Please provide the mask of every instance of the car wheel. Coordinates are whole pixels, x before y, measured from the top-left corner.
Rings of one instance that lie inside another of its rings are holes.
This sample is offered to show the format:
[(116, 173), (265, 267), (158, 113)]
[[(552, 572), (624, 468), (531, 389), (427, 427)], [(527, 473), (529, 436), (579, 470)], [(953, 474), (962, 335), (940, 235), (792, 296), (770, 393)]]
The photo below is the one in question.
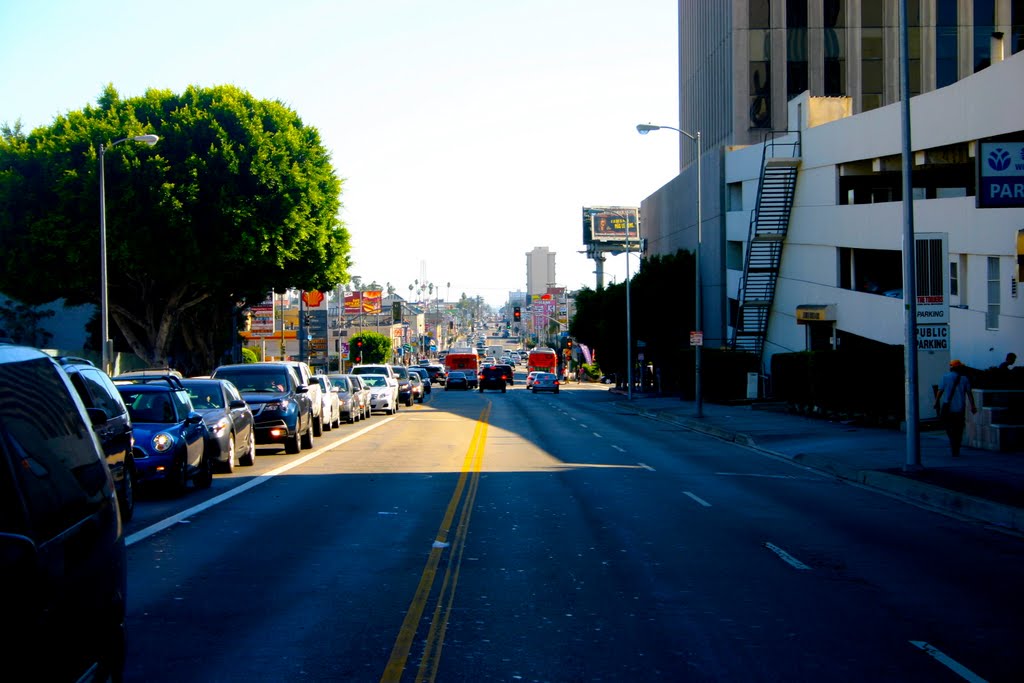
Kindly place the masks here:
[(339, 410), (335, 417), (332, 427), (339, 428), (340, 428), (341, 424), (341, 420), (340, 407)]
[(481, 387), (477, 390), (481, 393), (483, 393), (484, 390), (483, 387)]
[(346, 424), (354, 424), (357, 420), (357, 413), (353, 411), (350, 411), (346, 420)]
[(118, 498), (118, 503), (121, 515), (122, 521), (127, 522), (131, 520), (134, 514), (135, 504), (135, 476), (133, 463), (126, 459), (123, 468), (124, 473), (122, 484), (122, 489)]
[(246, 451), (239, 459), (239, 464), (246, 466), (253, 466), (255, 463), (255, 438), (251, 429), (250, 432), (246, 450)]
[(204, 454), (200, 461), (198, 471), (193, 477), (193, 484), (196, 489), (208, 489), (212, 484), (213, 477), (212, 464), (211, 460)]
[(503, 386), (501, 390), (502, 393), (505, 393), (506, 391), (506, 387)]
[(321, 433), (331, 431), (333, 428), (333, 421), (329, 418), (324, 422), (322, 424)]
[(235, 434), (233, 432), (229, 434), (228, 445), (228, 459), (226, 463), (222, 463), (221, 466), (222, 471), (226, 473), (231, 473), (235, 470), (236, 450)]
[(287, 454), (297, 454), (300, 452), (301, 448), (300, 436), (298, 432), (298, 424), (296, 424), (296, 428), (294, 436), (290, 437), (285, 443), (285, 450)]
[(313, 438), (315, 434), (313, 423), (319, 424), (319, 418), (313, 419), (311, 417), (311, 424), (307, 426), (307, 430), (303, 435), (301, 439), (301, 448), (306, 449), (312, 449), (314, 444), (313, 442)]
[[(323, 429), (322, 414), (319, 416), (313, 415), (311, 420), (312, 426), (312, 436), (318, 437), (322, 435)], [(306, 448), (312, 447), (311, 445)]]
[(535, 394), (537, 393), (537, 392), (536, 388), (531, 388), (531, 392)]

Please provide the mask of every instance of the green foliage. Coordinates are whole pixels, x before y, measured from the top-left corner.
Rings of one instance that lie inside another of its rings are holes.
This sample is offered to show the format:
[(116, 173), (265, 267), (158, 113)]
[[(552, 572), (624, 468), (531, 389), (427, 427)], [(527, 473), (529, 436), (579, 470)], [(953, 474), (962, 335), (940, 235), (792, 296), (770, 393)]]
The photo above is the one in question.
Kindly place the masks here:
[(250, 347), (242, 347), (242, 363), (246, 364), (255, 363), (259, 362), (260, 358), (256, 350)]
[[(375, 364), (389, 362), (392, 352), (391, 340), (388, 336), (372, 331), (364, 331), (350, 338), (350, 353), (354, 362), (369, 363)], [(361, 354), (362, 360), (357, 360)]]
[[(134, 351), (152, 365), (164, 361), (170, 349), (189, 331), (180, 325), (182, 313), (209, 301), (205, 316), (229, 316), (238, 303), (261, 301), (267, 291), (294, 287), (325, 290), (347, 280), (349, 236), (339, 217), (341, 185), (316, 129), (305, 125), (296, 113), (278, 101), (259, 100), (235, 86), (190, 87), (180, 94), (151, 88), (141, 97), (124, 99), (109, 85), (94, 106), (71, 112), (26, 135), (18, 126), (0, 128), (0, 290), (34, 305), (62, 297), (70, 304), (98, 303), (100, 266), (99, 219), (99, 144), (104, 143), (109, 295), (112, 329), (118, 328)], [(129, 140), (113, 146), (115, 140), (150, 133), (161, 136), (154, 148)]]

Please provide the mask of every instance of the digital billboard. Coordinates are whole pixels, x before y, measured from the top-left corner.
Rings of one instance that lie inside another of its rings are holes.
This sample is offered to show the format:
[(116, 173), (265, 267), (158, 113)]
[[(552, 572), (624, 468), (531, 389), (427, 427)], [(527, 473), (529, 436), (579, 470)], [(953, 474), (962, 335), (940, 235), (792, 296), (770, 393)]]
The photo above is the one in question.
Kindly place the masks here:
[(603, 207), (583, 207), (582, 213), (585, 245), (594, 243), (618, 245), (626, 243), (628, 230), (628, 240), (635, 243), (640, 239), (639, 222), (639, 211), (638, 207), (601, 206)]

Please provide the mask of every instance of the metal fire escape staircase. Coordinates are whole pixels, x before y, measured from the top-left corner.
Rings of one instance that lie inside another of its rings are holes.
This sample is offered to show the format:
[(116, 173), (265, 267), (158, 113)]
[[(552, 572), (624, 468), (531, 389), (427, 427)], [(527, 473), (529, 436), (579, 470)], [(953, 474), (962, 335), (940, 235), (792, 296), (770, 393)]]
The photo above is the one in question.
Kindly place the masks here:
[[(800, 133), (787, 131), (773, 131), (764, 143), (760, 178), (756, 206), (751, 216), (737, 318), (734, 322), (732, 349), (752, 352), (761, 356), (767, 334), (769, 317), (773, 303), (784, 244), (790, 220), (800, 159)], [(786, 140), (776, 140), (774, 135), (786, 135)], [(779, 156), (780, 151), (791, 156)]]

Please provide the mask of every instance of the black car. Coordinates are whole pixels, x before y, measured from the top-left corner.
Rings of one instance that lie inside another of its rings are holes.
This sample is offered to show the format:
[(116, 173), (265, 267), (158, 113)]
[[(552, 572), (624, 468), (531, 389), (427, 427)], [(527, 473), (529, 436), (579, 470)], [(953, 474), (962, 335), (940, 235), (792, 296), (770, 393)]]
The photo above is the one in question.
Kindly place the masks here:
[(499, 364), (494, 367), (500, 368), (505, 374), (506, 378), (506, 383), (510, 386), (514, 385), (514, 375), (515, 371), (511, 364)]
[(35, 681), (122, 680), (125, 650), (125, 602), (127, 587), (125, 540), (112, 478), (92, 429), (106, 421), (103, 409), (85, 407), (68, 377), (55, 360), (33, 348), (0, 344), (0, 502), (0, 597), (5, 635), (0, 640), (0, 665), (5, 681)]
[(132, 450), (133, 435), (131, 419), (120, 394), (106, 373), (84, 358), (63, 357), (58, 359), (86, 408), (99, 410), (103, 413), (104, 421), (94, 424), (94, 430), (99, 440), (115, 483), (122, 520), (130, 522), (134, 513), (137, 476)]
[(446, 392), (450, 390), (468, 390), (469, 384), (466, 373), (459, 371), (453, 371), (448, 374), (446, 386), (445, 387)]
[(481, 393), (486, 389), (500, 390), (502, 393), (506, 393), (507, 381), (507, 372), (502, 368), (507, 366), (500, 366), (494, 365), (483, 368), (480, 372), (479, 379), (479, 390)]
[(414, 398), (412, 384), (409, 379), (409, 368), (399, 365), (393, 365), (392, 367), (395, 377), (398, 382), (398, 402), (407, 406), (412, 406)]
[(287, 363), (264, 362), (260, 363), (219, 366), (212, 374), (213, 379), (225, 379), (233, 383), (249, 406), (255, 419), (256, 444), (283, 444), (287, 453), (296, 454), (303, 448), (313, 448), (313, 410), (308, 386), (301, 383), (294, 369)]
[(431, 382), (440, 386), (444, 385), (447, 378), (447, 374), (443, 365), (438, 365), (433, 364), (425, 366), (425, 368)]

